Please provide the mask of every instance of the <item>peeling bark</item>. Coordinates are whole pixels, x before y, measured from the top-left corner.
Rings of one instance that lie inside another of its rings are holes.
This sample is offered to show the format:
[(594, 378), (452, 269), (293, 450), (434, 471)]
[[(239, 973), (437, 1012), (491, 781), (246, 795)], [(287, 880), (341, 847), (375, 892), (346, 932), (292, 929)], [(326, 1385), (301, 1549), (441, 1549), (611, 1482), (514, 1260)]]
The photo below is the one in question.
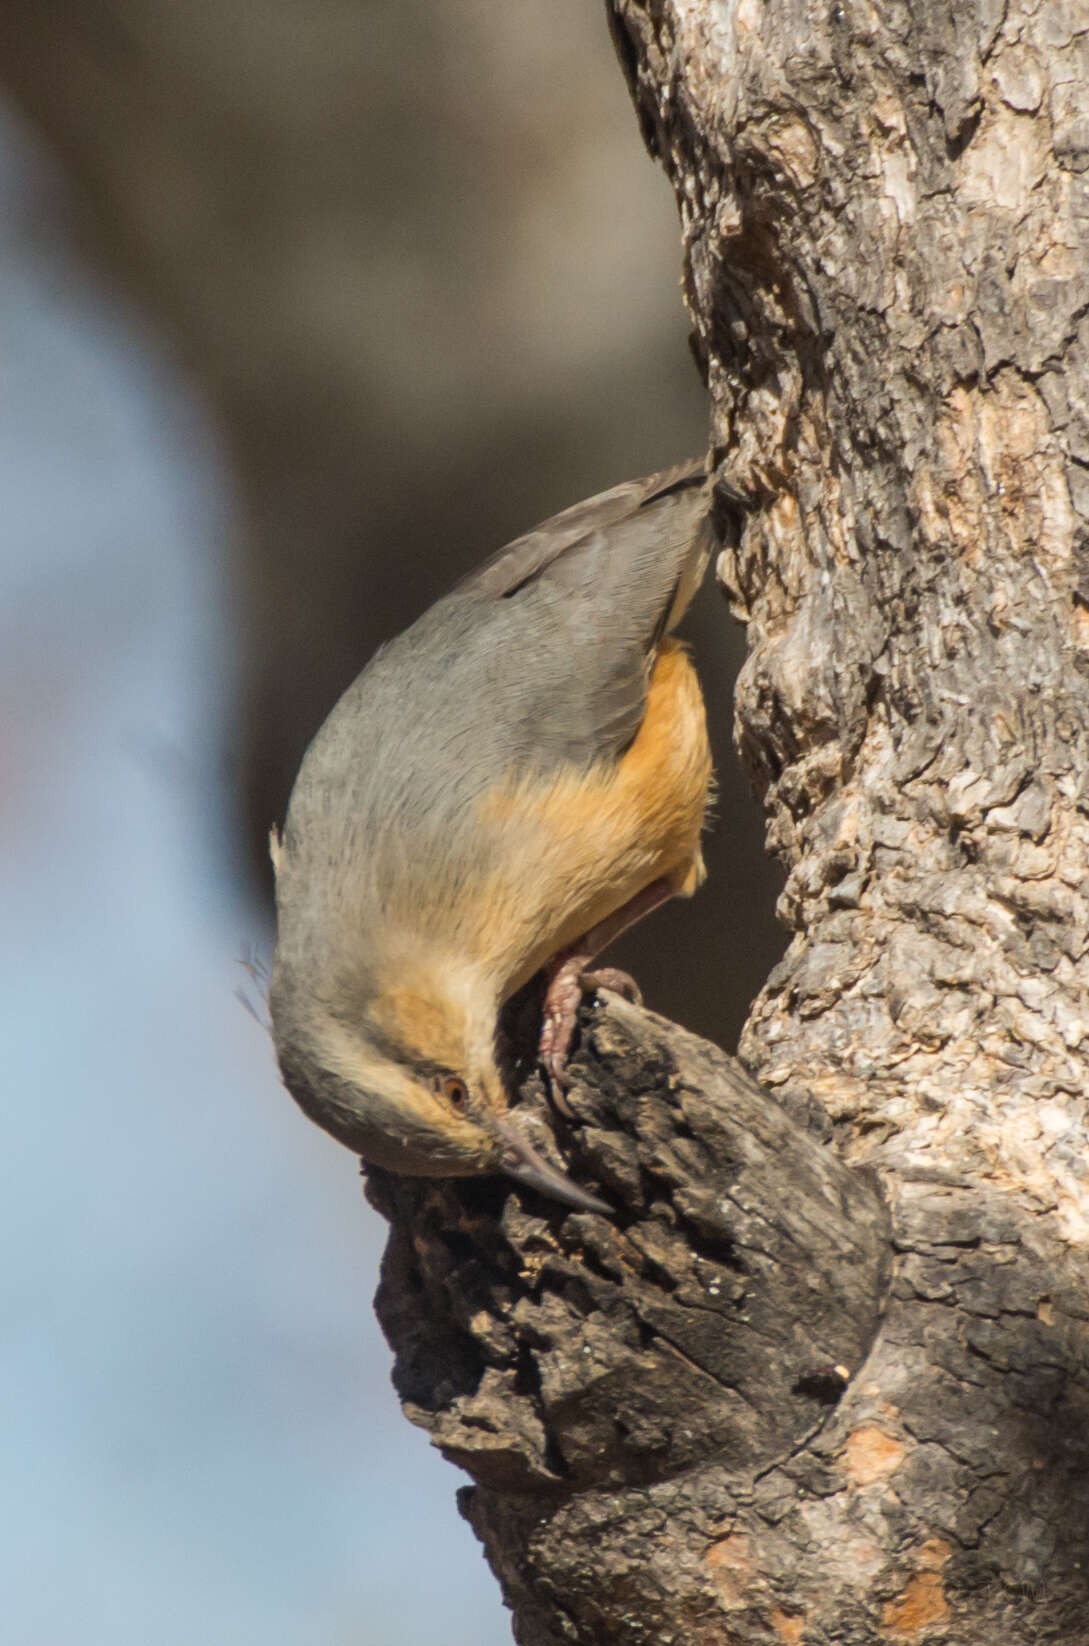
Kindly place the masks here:
[[(396, 1227), (380, 1306), (414, 1413), (480, 1481), (464, 1501), (514, 1608), (519, 1642), (655, 1642), (1089, 1641), (1089, 1391), (1086, 1368), (1085, 1050), (1089, 1033), (1089, 528), (1089, 10), (1075, 4), (869, 5), (798, 0), (611, 0), (612, 25), (646, 140), (671, 177), (680, 207), (694, 348), (710, 393), (726, 543), (719, 576), (751, 648), (736, 697), (737, 739), (767, 807), (770, 843), (790, 871), (780, 908), (795, 937), (752, 1011), (741, 1049), (765, 1096), (705, 1049), (618, 1006), (589, 1023), (572, 1163), (626, 1208), (611, 1232), (596, 1220), (506, 1208), (480, 1234), (471, 1193), (378, 1186)], [(807, 1406), (805, 1359), (827, 1355), (851, 1373), (842, 1397)], [(880, 1322), (882, 1213), (863, 1172), (875, 1172), (889, 1209), (894, 1263)], [(774, 1204), (815, 1231), (805, 1262), (785, 1223), (758, 1221)], [(469, 1380), (439, 1395), (436, 1351)], [(817, 1111), (827, 1140), (817, 1151), (800, 1117)], [(727, 1306), (703, 1303), (712, 1272)], [(444, 1227), (468, 1242), (451, 1262)], [(743, 1146), (780, 1127), (779, 1147)]]

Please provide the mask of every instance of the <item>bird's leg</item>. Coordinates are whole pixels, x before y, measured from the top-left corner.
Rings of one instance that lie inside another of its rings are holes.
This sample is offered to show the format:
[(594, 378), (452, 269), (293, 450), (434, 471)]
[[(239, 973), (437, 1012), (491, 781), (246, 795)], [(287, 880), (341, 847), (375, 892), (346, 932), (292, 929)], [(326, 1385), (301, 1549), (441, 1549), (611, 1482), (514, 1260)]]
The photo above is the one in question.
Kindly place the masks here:
[(625, 930), (673, 896), (674, 884), (663, 876), (653, 882), (555, 956), (546, 967), (547, 988), (543, 1006), (539, 1057), (549, 1076), (554, 1104), (569, 1118), (573, 1118), (564, 1096), (567, 1087), (566, 1062), (577, 1019), (578, 1006), (582, 993), (609, 988), (639, 1003), (641, 999), (637, 985), (627, 974), (615, 968), (586, 970), (595, 957)]

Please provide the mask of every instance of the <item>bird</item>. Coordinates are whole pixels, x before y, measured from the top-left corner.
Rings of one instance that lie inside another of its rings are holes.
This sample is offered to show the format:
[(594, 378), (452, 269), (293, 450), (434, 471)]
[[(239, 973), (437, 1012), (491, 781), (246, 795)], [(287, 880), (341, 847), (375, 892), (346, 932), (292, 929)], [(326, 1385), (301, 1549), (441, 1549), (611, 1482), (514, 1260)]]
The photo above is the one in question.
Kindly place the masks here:
[(501, 1005), (539, 972), (546, 981), (539, 1050), (559, 1109), (566, 1110), (566, 1058), (582, 992), (628, 981), (590, 963), (618, 933), (672, 896), (690, 896), (706, 877), (700, 842), (713, 781), (702, 691), (687, 648), (672, 635), (702, 579), (713, 543), (708, 465), (702, 458), (614, 488), (570, 507), (500, 550), (376, 654), (337, 702), (303, 756), (281, 831), (271, 831), (278, 931), (267, 1003), (283, 1083), (308, 1116), (372, 1165), (409, 1176), (450, 1177), (501, 1174), (572, 1208), (607, 1213), (609, 1206), (547, 1161), (520, 1129), (496, 1051)]

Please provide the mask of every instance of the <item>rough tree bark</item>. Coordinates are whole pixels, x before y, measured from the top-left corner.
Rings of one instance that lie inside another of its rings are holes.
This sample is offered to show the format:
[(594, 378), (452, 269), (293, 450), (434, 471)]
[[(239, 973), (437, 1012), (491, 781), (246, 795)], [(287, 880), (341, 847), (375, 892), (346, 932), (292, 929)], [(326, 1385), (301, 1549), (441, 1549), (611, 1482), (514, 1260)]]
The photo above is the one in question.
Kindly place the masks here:
[(598, 1004), (586, 1019), (568, 1157), (621, 1207), (615, 1222), (520, 1206), (497, 1189), (421, 1189), (375, 1178), (370, 1192), (395, 1225), (379, 1302), (407, 1409), (476, 1480), (462, 1501), (505, 1588), (522, 1646), (574, 1642), (1024, 1642), (1089, 1640), (1089, 1393), (1086, 1369), (1085, 1041), (1089, 1032), (1089, 282), (1089, 11), (1084, 4), (833, 0), (611, 0), (612, 24), (647, 143), (669, 171), (680, 207), (695, 349), (710, 392), (728, 538), (720, 578), (750, 637), (736, 708), (738, 740), (766, 804), (771, 842), (791, 871), (781, 905), (795, 937), (752, 1012), (741, 1051), (763, 1092), (720, 1056), (627, 1006)]

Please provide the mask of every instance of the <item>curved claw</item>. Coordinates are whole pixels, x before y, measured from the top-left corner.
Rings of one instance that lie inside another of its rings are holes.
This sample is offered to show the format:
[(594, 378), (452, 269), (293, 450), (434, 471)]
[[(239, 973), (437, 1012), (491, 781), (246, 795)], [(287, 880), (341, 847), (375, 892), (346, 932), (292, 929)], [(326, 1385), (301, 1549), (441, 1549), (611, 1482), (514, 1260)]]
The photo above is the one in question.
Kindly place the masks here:
[(590, 994), (603, 990), (616, 994), (638, 1007), (643, 1005), (642, 993), (635, 979), (628, 973), (618, 968), (610, 966), (582, 972), (579, 977), (579, 985), (583, 993)]

